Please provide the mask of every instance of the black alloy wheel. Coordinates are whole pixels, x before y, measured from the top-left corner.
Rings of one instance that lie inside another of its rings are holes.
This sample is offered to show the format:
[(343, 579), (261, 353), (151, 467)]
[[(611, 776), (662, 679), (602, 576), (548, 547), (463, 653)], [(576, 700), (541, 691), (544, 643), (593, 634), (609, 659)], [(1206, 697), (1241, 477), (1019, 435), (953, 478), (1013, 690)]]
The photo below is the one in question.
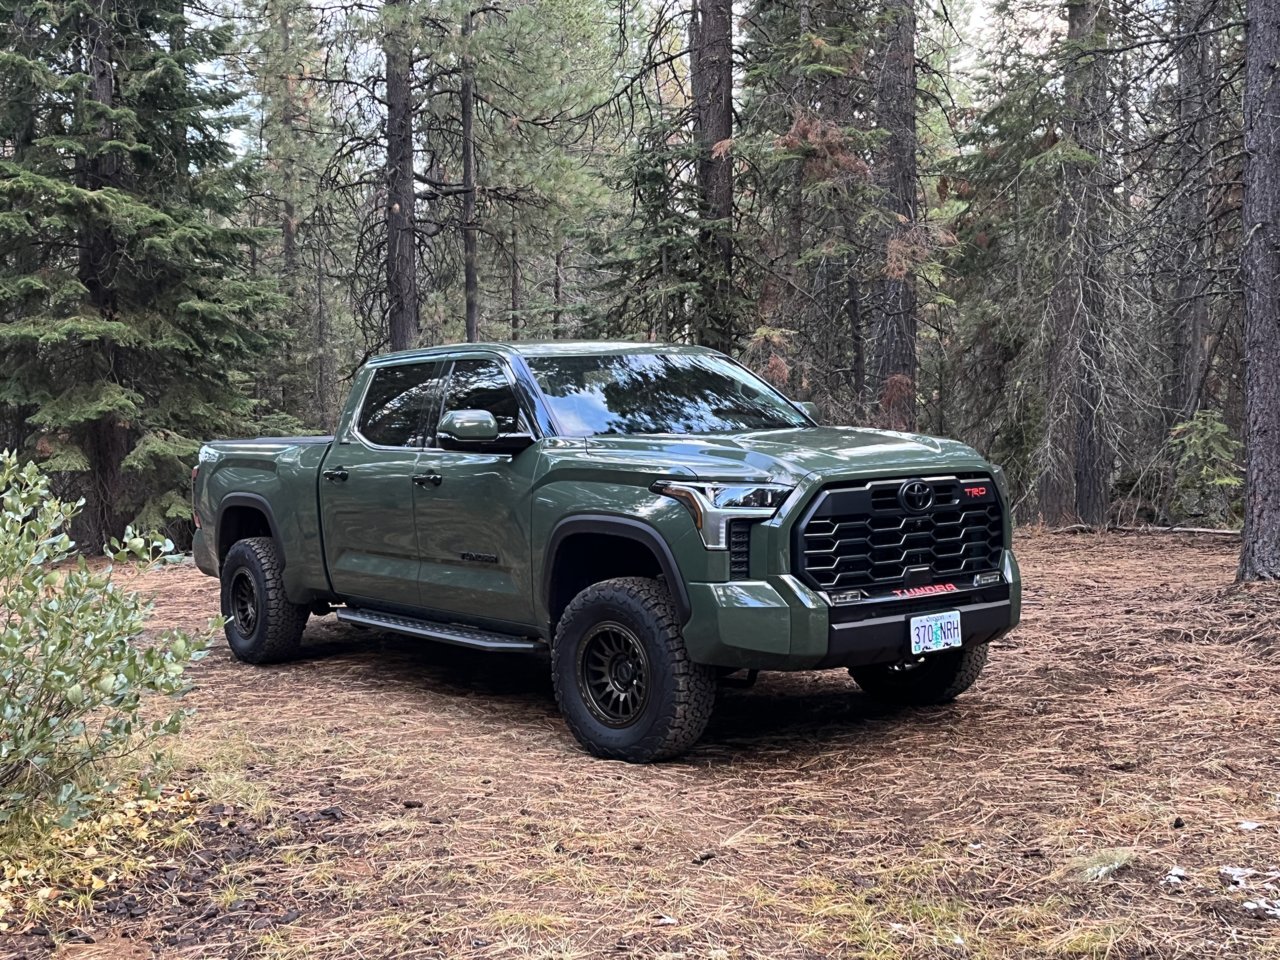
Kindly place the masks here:
[(259, 599), (256, 585), (248, 570), (242, 567), (236, 570), (231, 582), (230, 595), (231, 615), (240, 634), (247, 637), (253, 635), (258, 622), (258, 609)]
[(633, 631), (615, 621), (605, 621), (595, 625), (583, 640), (579, 649), (577, 677), (581, 695), (595, 717), (608, 726), (618, 728), (628, 726), (642, 712), (647, 702), (651, 683), (649, 662), (643, 646)]

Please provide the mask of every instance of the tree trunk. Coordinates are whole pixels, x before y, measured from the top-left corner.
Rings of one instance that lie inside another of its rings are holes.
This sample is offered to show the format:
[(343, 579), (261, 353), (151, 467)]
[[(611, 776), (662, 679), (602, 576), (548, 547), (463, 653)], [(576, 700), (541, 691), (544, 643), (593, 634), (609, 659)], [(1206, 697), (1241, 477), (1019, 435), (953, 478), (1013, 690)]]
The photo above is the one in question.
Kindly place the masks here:
[(1166, 398), (1165, 429), (1194, 415), (1199, 405), (1209, 323), (1209, 228), (1206, 221), (1211, 150), (1215, 138), (1211, 125), (1211, 102), (1217, 79), (1213, 76), (1209, 51), (1213, 38), (1200, 35), (1208, 21), (1205, 0), (1181, 0), (1178, 7), (1177, 96), (1179, 193), (1174, 206), (1174, 233), (1169, 242), (1177, 244), (1171, 266), (1175, 277), (1168, 333), (1172, 356)]
[(699, 343), (721, 350), (731, 350), (734, 341), (732, 291), (733, 253), (733, 184), (732, 143), (733, 123), (732, 0), (693, 0), (690, 22), (690, 71), (694, 133), (699, 152), (695, 176), (700, 209), (701, 228), (699, 233), (701, 306), (693, 331)]
[[(462, 219), (464, 258), (465, 331), (468, 342), (478, 341), (479, 294), (478, 287), (475, 160), (474, 143), (474, 85), (473, 62), (469, 55), (463, 54), (460, 88), (460, 105), (462, 145), (462, 172), (463, 204)], [(473, 14), (468, 11), (463, 22), (463, 38), (469, 38), (473, 31)]]
[[(97, 550), (112, 536), (120, 533), (125, 520), (116, 506), (124, 500), (123, 461), (129, 450), (129, 428), (113, 412), (88, 423), (83, 444), (90, 474), (85, 507), (80, 519), (81, 536), (87, 549)], [(97, 130), (99, 148), (115, 138), (114, 121), (105, 113), (115, 106), (115, 0), (92, 0), (85, 15), (86, 68), (89, 80), (87, 98), (105, 108)], [(107, 319), (114, 319), (117, 309), (116, 291), (112, 287), (116, 244), (109, 227), (87, 221), (82, 229), (78, 275), (94, 310)], [(93, 191), (120, 186), (120, 157), (114, 149), (91, 155), (82, 162), (82, 186)], [(119, 345), (107, 338), (95, 349), (92, 361), (96, 368), (92, 380), (120, 381), (123, 359)]]
[(511, 329), (512, 340), (519, 339), (521, 323), (522, 299), (522, 279), (518, 245), (519, 239), (517, 225), (513, 222), (511, 229), (510, 281)]
[(1043, 467), (1039, 489), (1039, 508), (1042, 521), (1054, 527), (1077, 522), (1093, 525), (1104, 524), (1109, 500), (1110, 450), (1103, 431), (1101, 414), (1106, 302), (1102, 260), (1106, 230), (1099, 170), (1106, 105), (1105, 54), (1081, 52), (1104, 46), (1103, 8), (1099, 0), (1075, 0), (1067, 6), (1068, 32), (1065, 59), (1065, 106), (1062, 129), (1069, 150), (1094, 158), (1085, 162), (1067, 153), (1062, 165), (1055, 228), (1058, 245), (1052, 263), (1053, 279), (1047, 311), (1046, 392), (1046, 420)]
[(911, 430), (915, 427), (917, 304), (911, 251), (917, 218), (917, 171), (915, 19), (914, 0), (886, 0), (885, 9), (888, 22), (884, 35), (882, 63), (876, 107), (877, 123), (885, 135), (882, 151), (876, 162), (876, 183), (884, 192), (883, 204), (892, 221), (884, 239), (885, 267), (873, 291), (870, 324), (875, 346), (874, 377), (880, 424), (894, 429)]
[(412, 97), (412, 51), (407, 37), (407, 0), (386, 0), (386, 7), (394, 14), (384, 26), (383, 48), (386, 70), (387, 124), (387, 241), (386, 264), (388, 291), (388, 325), (389, 343), (392, 350), (405, 350), (415, 343), (420, 331), (417, 280), (414, 163), (414, 109)]
[(1245, 490), (1245, 519), (1239, 576), (1241, 580), (1280, 579), (1280, 63), (1280, 6), (1272, 0), (1248, 0), (1246, 38), (1246, 71), (1244, 105), (1244, 191), (1242, 219), (1245, 242), (1242, 260), (1245, 303), (1246, 425), (1247, 460)]
[[(288, 299), (289, 307), (283, 312), (282, 319), (286, 325), (281, 352), (286, 371), (293, 372), (299, 365), (295, 349), (302, 326), (308, 323), (311, 313), (305, 303), (305, 287), (298, 259), (296, 197), (298, 193), (295, 152), (297, 148), (295, 128), (300, 113), (296, 100), (296, 86), (293, 61), (290, 57), (292, 43), (289, 0), (281, 0), (278, 18), (280, 48), (285, 72), (280, 116), (284, 147), (275, 151), (279, 157), (281, 178), (280, 193), (282, 200), (280, 215), (282, 266), (282, 289)], [(304, 413), (306, 398), (295, 395), (299, 381), (293, 376), (278, 377), (279, 403), (281, 408), (290, 412)]]
[(563, 327), (564, 265), (565, 246), (563, 242), (556, 251), (553, 286), (553, 300), (554, 304), (553, 321), (553, 339), (561, 339), (564, 335)]

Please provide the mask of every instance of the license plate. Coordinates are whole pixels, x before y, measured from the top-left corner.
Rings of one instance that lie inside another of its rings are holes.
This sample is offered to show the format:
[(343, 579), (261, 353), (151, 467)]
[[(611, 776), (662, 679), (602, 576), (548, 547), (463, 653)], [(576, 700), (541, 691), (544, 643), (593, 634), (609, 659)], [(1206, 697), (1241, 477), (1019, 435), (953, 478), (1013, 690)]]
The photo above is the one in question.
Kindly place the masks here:
[(937, 651), (961, 646), (962, 642), (960, 615), (958, 611), (951, 611), (910, 618), (911, 653), (915, 655)]

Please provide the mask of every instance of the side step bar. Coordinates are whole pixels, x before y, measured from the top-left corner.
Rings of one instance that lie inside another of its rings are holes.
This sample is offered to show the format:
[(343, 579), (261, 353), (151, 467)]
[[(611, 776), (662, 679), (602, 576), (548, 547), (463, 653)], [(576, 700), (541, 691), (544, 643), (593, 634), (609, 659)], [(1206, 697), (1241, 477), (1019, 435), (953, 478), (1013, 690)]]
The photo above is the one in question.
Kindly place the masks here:
[(443, 623), (376, 611), (342, 607), (335, 611), (338, 620), (358, 625), (442, 642), (487, 652), (533, 652), (546, 649), (546, 645), (540, 641), (524, 637), (493, 632), (458, 624)]

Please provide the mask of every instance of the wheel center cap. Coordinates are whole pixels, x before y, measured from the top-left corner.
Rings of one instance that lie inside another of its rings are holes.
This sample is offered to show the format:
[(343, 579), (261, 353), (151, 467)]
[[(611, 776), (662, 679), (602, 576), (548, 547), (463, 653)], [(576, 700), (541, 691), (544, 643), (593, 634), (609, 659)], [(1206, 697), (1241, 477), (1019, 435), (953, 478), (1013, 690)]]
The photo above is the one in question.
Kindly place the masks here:
[(614, 672), (615, 682), (620, 686), (625, 687), (631, 685), (635, 678), (635, 666), (628, 660), (621, 660), (615, 665)]

